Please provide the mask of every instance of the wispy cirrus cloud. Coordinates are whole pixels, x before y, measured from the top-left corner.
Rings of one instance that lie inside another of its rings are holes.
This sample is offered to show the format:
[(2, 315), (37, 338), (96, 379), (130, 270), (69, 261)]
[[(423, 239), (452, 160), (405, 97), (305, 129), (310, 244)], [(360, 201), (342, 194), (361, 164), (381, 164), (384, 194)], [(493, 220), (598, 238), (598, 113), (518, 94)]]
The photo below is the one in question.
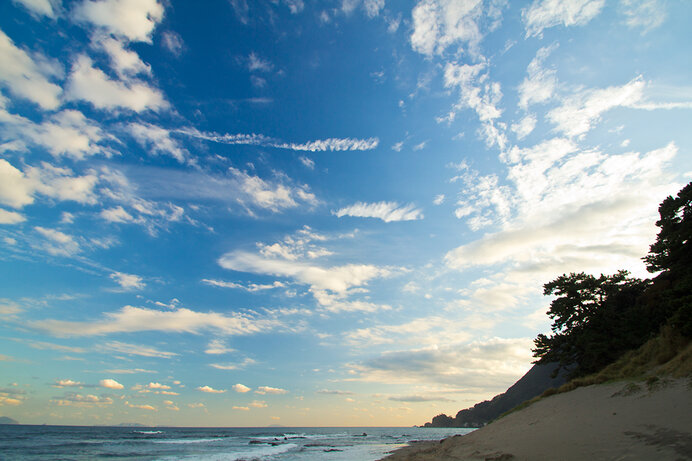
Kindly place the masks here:
[(424, 215), (420, 209), (416, 208), (414, 204), (401, 205), (397, 202), (388, 202), (384, 201), (371, 203), (359, 202), (332, 212), (337, 217), (349, 216), (354, 217), (375, 218), (380, 219), (385, 222), (408, 221), (423, 219)]
[(279, 140), (260, 134), (223, 134), (202, 132), (194, 128), (189, 127), (176, 130), (182, 134), (209, 141), (226, 144), (252, 145), (299, 151), (313, 152), (334, 151), (363, 151), (376, 149), (379, 144), (379, 138), (374, 138), (359, 139), (357, 138), (330, 138), (305, 142), (306, 143), (287, 142)]
[(558, 0), (534, 0), (531, 6), (522, 11), (522, 17), (524, 21), (526, 29), (526, 37), (536, 36), (540, 36), (544, 29), (560, 25), (568, 26), (578, 26), (586, 24), (599, 14), (605, 5), (605, 0), (572, 0), (565, 2)]
[[(49, 320), (40, 320), (31, 322), (31, 326), (57, 336), (91, 336), (122, 332), (154, 331), (199, 333), (205, 330), (217, 330), (229, 335), (244, 335), (257, 333), (270, 330), (281, 326), (277, 320), (256, 318), (249, 315), (237, 313), (225, 314), (214, 312), (199, 312), (184, 308), (178, 308), (174, 310), (164, 311), (130, 306), (126, 306), (115, 312), (105, 313), (101, 319), (89, 321)], [(142, 349), (125, 347), (122, 352), (136, 354)], [(118, 350), (123, 343), (115, 344), (111, 343), (108, 347), (113, 346)]]

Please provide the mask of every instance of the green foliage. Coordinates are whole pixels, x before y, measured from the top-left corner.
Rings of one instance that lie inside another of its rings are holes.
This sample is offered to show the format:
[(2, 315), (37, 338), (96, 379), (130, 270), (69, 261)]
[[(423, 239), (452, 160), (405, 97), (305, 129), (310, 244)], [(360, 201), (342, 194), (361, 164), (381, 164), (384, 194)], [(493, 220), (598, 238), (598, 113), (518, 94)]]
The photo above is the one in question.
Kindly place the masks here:
[(544, 294), (557, 296), (552, 302), (548, 314), (553, 321), (552, 327), (553, 335), (549, 336), (539, 334), (535, 341), (534, 355), (541, 363), (558, 362), (564, 368), (569, 368), (571, 377), (580, 376), (596, 371), (618, 358), (623, 352), (639, 346), (646, 341), (653, 331), (651, 325), (641, 319), (642, 307), (635, 302), (648, 286), (648, 281), (630, 277), (628, 272), (620, 271), (613, 275), (602, 275), (598, 277), (583, 273), (563, 275), (544, 285)]
[(659, 208), (660, 219), (656, 223), (660, 230), (655, 243), (650, 246), (650, 253), (644, 259), (650, 272), (660, 272), (646, 298), (646, 303), (651, 306), (656, 306), (660, 316), (665, 318), (672, 327), (688, 337), (692, 337), (692, 183), (688, 183), (675, 197), (670, 196), (663, 201)]
[(626, 352), (637, 348), (657, 334), (664, 324), (682, 337), (692, 338), (692, 183), (689, 183), (675, 197), (669, 196), (659, 206), (660, 219), (656, 223), (660, 230), (655, 243), (650, 246), (650, 252), (644, 259), (649, 271), (658, 274), (653, 281), (631, 278), (626, 271), (597, 277), (583, 273), (563, 275), (544, 285), (544, 294), (557, 296), (552, 302), (548, 314), (553, 321), (552, 328), (553, 334), (549, 336), (541, 334), (535, 339), (534, 355), (541, 364), (554, 361), (571, 370), (571, 377), (578, 377), (599, 371), (622, 356)]

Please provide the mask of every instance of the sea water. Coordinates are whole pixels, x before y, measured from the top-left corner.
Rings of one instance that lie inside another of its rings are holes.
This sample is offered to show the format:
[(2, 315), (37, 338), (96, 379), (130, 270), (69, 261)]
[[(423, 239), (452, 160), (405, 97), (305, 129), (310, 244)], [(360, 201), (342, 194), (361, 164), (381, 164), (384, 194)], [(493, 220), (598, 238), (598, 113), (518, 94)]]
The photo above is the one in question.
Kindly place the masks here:
[(93, 460), (176, 460), (249, 461), (253, 460), (300, 461), (332, 460), (337, 461), (375, 461), (392, 451), (417, 440), (438, 440), (452, 435), (469, 433), (473, 429), (409, 428), (207, 428), (159, 428), (0, 425), (0, 460), (68, 460), (72, 461)]

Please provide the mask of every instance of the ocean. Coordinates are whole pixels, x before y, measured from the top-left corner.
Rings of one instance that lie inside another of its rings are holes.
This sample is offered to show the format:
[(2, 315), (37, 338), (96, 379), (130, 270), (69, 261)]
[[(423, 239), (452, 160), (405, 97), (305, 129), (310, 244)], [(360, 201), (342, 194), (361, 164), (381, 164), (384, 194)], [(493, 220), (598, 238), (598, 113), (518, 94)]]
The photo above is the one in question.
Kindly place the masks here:
[(173, 428), (49, 426), (0, 425), (0, 460), (59, 460), (63, 461), (102, 460), (176, 460), (247, 461), (255, 460), (280, 461), (347, 461), (373, 461), (381, 458), (391, 451), (417, 440), (438, 440), (452, 435), (469, 433), (473, 429), (411, 428), (385, 428), (375, 427), (353, 428)]

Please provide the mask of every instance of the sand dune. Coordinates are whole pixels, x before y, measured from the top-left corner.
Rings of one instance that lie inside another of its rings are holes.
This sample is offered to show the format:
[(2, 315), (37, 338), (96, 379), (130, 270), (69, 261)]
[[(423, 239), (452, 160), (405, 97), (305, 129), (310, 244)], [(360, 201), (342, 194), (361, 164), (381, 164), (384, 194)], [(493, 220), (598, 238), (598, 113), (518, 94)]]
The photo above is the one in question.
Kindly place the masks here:
[(552, 460), (590, 460), (692, 460), (692, 379), (671, 379), (650, 384), (622, 382), (585, 387), (543, 399), (524, 409), (511, 414), (483, 428), (464, 436), (456, 436), (437, 443), (423, 442), (398, 450), (385, 459), (389, 461), (464, 460)]

